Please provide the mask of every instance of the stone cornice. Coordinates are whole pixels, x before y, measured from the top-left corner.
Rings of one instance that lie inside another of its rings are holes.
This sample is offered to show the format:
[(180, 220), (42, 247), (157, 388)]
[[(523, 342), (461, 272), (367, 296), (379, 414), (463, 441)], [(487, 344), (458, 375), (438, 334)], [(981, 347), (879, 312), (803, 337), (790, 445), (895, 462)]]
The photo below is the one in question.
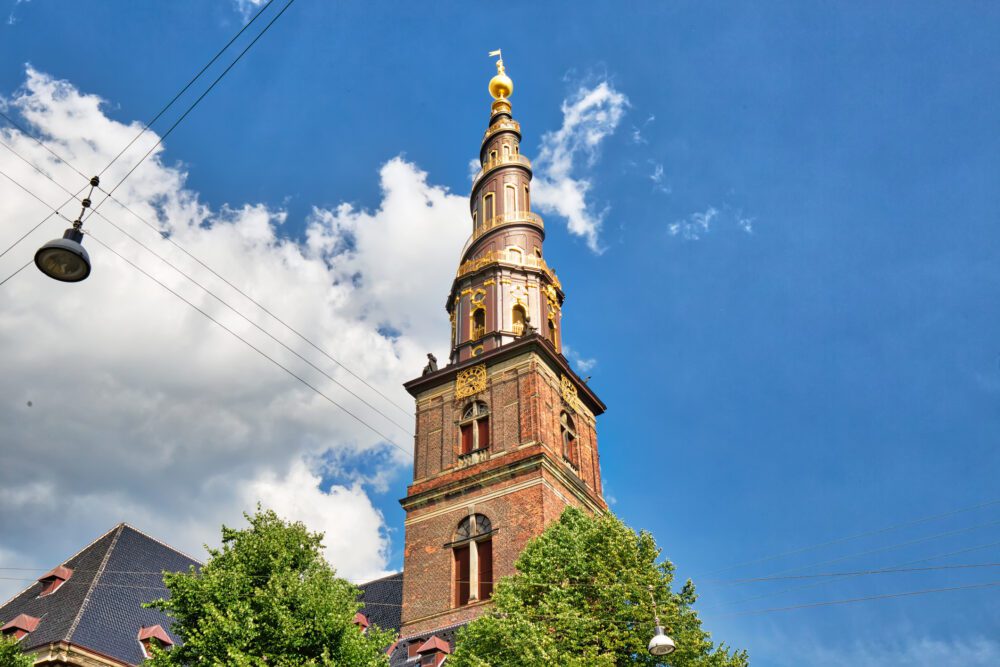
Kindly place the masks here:
[(482, 364), (488, 365), (529, 351), (537, 353), (557, 373), (568, 377), (577, 390), (579, 397), (595, 416), (605, 413), (607, 407), (581, 378), (573, 370), (563, 356), (555, 351), (550, 342), (538, 334), (525, 336), (512, 343), (507, 344), (465, 361), (447, 366), (439, 370), (414, 379), (404, 384), (404, 388), (415, 398), (425, 390), (454, 380), (457, 373), (467, 367)]

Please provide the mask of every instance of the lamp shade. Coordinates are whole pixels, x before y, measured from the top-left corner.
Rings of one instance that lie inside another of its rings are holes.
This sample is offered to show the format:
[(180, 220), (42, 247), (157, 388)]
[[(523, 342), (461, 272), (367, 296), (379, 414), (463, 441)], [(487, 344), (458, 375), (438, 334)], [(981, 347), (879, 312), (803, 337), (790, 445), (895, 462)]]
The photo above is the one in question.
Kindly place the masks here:
[(37, 250), (34, 259), (36, 266), (46, 275), (54, 279), (65, 282), (79, 282), (88, 277), (91, 271), (91, 265), (88, 254), (82, 245), (83, 234), (78, 229), (70, 228), (64, 234), (63, 238), (50, 241)]
[(672, 639), (665, 634), (662, 626), (656, 626), (655, 635), (650, 641), (648, 647), (649, 653), (654, 656), (664, 656), (673, 653), (676, 649), (676, 645)]

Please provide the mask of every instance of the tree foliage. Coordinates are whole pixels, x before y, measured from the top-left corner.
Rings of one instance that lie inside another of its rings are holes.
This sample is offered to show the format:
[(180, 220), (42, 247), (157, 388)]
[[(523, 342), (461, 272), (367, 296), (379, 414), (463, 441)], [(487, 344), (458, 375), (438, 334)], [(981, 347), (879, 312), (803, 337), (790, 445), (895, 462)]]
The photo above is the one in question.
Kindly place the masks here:
[[(668, 561), (656, 563), (661, 553), (650, 533), (635, 533), (611, 514), (592, 517), (572, 507), (527, 546), (516, 562), (517, 574), (497, 583), (491, 610), (459, 631), (455, 654), (449, 660), (450, 667), (532, 667), (546, 665), (569, 667), (651, 666), (666, 662), (673, 667), (746, 667), (750, 663), (746, 651), (733, 651), (722, 645), (714, 646), (692, 606), (697, 597), (690, 579), (677, 592), (672, 589), (674, 566)], [(654, 617), (649, 586), (659, 605), (660, 620), (677, 645), (677, 651), (665, 659), (651, 657), (646, 647), (654, 632)]]
[(23, 653), (17, 641), (11, 636), (0, 636), (0, 664), (4, 667), (32, 667), (35, 659)]
[(149, 604), (176, 619), (172, 629), (184, 643), (166, 651), (154, 650), (154, 656), (147, 664), (153, 667), (189, 665), (224, 665), (238, 667), (331, 667), (335, 665), (367, 666), (388, 665), (384, 650), (393, 640), (392, 633), (372, 627), (364, 635), (352, 622), (361, 605), (356, 600), (358, 589), (336, 575), (321, 554), (322, 534), (310, 533), (303, 524), (283, 522), (274, 512), (258, 509), (254, 515), (245, 515), (251, 526), (241, 530), (223, 527), (221, 549), (210, 549), (210, 560), (198, 571), (164, 574), (164, 582), (171, 596)]

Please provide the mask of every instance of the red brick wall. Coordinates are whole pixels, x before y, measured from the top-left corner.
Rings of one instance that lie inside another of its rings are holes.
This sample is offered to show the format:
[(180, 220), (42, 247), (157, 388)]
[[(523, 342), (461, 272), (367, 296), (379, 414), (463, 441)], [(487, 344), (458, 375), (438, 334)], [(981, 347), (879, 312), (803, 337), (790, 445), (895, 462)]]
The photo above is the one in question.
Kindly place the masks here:
[[(493, 537), (494, 579), (514, 573), (514, 562), (526, 543), (560, 515), (567, 503), (582, 507), (606, 508), (601, 497), (593, 416), (578, 400), (572, 403), (580, 453), (579, 469), (575, 471), (563, 459), (559, 415), (567, 406), (560, 391), (560, 377), (535, 353), (531, 352), (487, 367), (488, 385), (480, 394), (455, 401), (453, 379), (417, 396), (417, 427), (414, 480), (403, 503), (407, 510), (404, 557), (403, 634), (420, 633), (474, 617), (483, 611), (482, 603), (454, 609), (452, 549), (443, 545), (452, 541), (459, 521), (472, 512), (487, 515), (497, 533)], [(459, 421), (465, 406), (474, 399), (485, 402), (490, 412), (490, 451), (471, 459), (459, 459)]]

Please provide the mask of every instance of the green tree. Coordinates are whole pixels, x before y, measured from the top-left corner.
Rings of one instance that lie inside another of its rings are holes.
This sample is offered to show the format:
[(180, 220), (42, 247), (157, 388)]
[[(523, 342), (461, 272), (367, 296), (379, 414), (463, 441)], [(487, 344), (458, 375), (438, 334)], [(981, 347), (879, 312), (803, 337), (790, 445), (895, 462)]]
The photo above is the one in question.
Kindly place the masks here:
[(254, 515), (245, 515), (251, 526), (241, 530), (222, 527), (222, 548), (209, 550), (210, 558), (200, 571), (164, 574), (164, 582), (171, 596), (148, 604), (174, 617), (173, 630), (184, 642), (168, 651), (154, 649), (154, 657), (147, 664), (153, 667), (189, 665), (223, 665), (237, 667), (330, 667), (335, 665), (366, 666), (388, 665), (384, 649), (394, 641), (393, 633), (372, 627), (364, 634), (352, 622), (361, 605), (356, 600), (358, 589), (337, 576), (321, 554), (322, 534), (310, 533), (303, 524), (284, 522), (273, 511), (258, 509)]
[(17, 641), (13, 637), (5, 636), (0, 636), (0, 664), (4, 667), (31, 667), (34, 663), (34, 659), (23, 653)]
[[(746, 652), (714, 646), (692, 606), (697, 597), (690, 579), (677, 592), (672, 589), (674, 566), (668, 561), (658, 563), (660, 551), (650, 533), (635, 533), (612, 514), (592, 517), (572, 507), (527, 546), (516, 562), (517, 573), (497, 583), (491, 610), (459, 631), (455, 653), (449, 660), (450, 667), (530, 667), (549, 665), (564, 667), (656, 665), (665, 662), (674, 667), (746, 667), (750, 663)], [(659, 606), (660, 619), (678, 647), (668, 658), (654, 658), (647, 653), (647, 644), (655, 631), (650, 586)]]

